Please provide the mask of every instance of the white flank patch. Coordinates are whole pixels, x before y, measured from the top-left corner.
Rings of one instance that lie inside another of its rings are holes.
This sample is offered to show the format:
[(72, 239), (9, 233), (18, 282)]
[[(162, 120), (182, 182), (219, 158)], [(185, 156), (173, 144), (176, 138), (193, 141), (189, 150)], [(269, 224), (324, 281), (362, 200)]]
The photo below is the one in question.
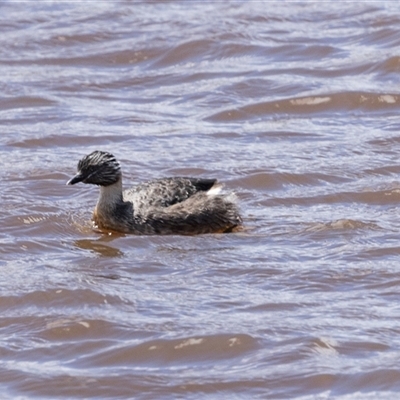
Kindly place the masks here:
[(207, 191), (207, 195), (210, 196), (214, 196), (220, 193), (222, 189), (222, 185), (220, 184), (216, 184), (218, 185), (215, 185), (210, 189)]

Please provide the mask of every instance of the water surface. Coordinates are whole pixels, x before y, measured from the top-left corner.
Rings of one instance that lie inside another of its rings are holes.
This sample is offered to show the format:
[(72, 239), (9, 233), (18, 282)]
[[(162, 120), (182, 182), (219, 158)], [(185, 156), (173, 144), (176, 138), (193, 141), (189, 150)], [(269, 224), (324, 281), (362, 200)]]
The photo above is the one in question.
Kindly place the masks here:
[[(1, 206), (0, 261), (0, 386), (3, 399), (66, 398), (204, 399), (331, 398), (356, 399), (396, 398), (400, 389), (399, 266), (400, 137), (399, 132), (400, 6), (395, 2), (164, 2), (53, 2), (25, 3), (3, 2), (0, 6), (0, 129)], [(237, 195), (247, 228), (241, 233), (221, 235), (143, 237), (100, 233), (92, 229), (90, 218), (98, 193), (96, 187), (66, 185), (80, 157), (97, 149), (112, 152), (121, 162), (126, 186), (161, 176), (182, 175), (217, 178)]]

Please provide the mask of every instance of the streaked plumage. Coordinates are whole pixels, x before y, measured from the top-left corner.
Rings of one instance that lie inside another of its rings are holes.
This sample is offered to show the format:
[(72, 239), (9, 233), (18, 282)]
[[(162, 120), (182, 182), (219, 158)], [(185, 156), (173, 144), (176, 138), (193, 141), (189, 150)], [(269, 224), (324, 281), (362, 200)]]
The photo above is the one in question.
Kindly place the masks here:
[(228, 232), (241, 225), (242, 221), (235, 203), (229, 197), (217, 193), (219, 188), (216, 179), (209, 179), (182, 177), (173, 177), (154, 180), (140, 184), (130, 189), (122, 191), (122, 177), (120, 164), (112, 154), (100, 151), (95, 151), (81, 159), (78, 163), (78, 173), (66, 183), (70, 185), (81, 182), (100, 186), (100, 196), (94, 211), (93, 220), (99, 228), (113, 230), (126, 233), (143, 234), (194, 234), (218, 232)]

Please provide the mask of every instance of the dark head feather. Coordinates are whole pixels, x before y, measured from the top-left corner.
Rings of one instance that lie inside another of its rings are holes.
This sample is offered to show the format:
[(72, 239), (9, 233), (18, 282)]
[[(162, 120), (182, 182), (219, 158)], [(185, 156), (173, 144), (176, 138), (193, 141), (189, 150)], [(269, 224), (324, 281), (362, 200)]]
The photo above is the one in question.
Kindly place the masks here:
[(94, 184), (102, 186), (108, 186), (117, 182), (121, 177), (121, 170), (119, 162), (116, 159), (111, 153), (100, 151), (95, 151), (90, 154), (82, 158), (78, 163), (78, 173), (72, 179), (67, 182), (67, 184), (72, 185), (76, 183), (81, 182), (88, 184)]

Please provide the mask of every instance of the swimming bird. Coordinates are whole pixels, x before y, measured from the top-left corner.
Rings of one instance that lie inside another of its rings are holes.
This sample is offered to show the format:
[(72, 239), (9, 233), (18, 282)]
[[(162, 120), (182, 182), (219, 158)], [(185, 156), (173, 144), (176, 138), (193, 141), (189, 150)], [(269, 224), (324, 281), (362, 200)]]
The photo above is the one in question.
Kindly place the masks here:
[(142, 234), (194, 234), (230, 232), (242, 224), (242, 219), (234, 200), (231, 195), (223, 195), (219, 193), (221, 188), (216, 179), (211, 179), (184, 177), (171, 177), (152, 180), (123, 191), (121, 167), (114, 155), (103, 151), (95, 151), (83, 157), (78, 163), (76, 175), (68, 181), (66, 185), (72, 185), (81, 182), (100, 186), (100, 195), (93, 214), (93, 220), (97, 228), (125, 233)]

